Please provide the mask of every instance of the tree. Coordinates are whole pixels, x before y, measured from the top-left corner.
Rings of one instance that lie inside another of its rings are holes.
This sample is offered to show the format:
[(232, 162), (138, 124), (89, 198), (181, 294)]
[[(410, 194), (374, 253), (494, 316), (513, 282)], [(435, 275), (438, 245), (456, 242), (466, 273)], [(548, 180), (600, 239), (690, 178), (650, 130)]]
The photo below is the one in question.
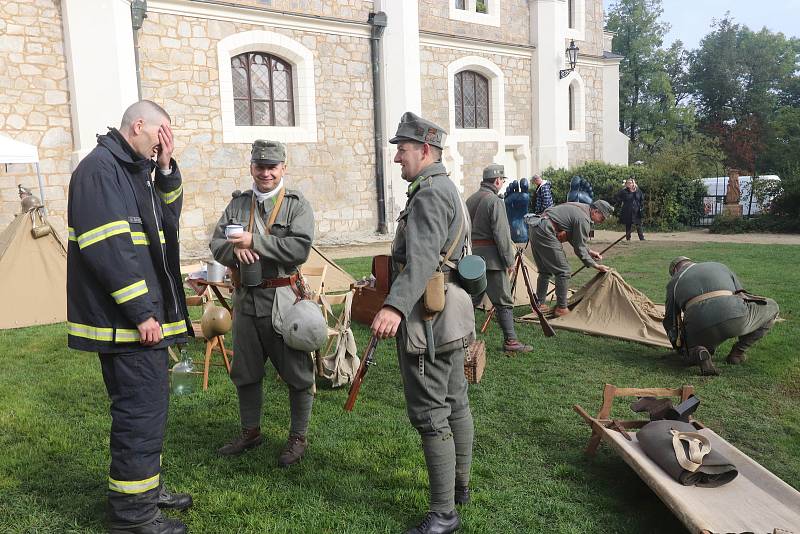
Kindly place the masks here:
[[(630, 161), (646, 161), (664, 147), (677, 140), (681, 127), (694, 129), (694, 114), (692, 108), (677, 105), (686, 98), (686, 71), (684, 62), (687, 56), (680, 41), (667, 50), (662, 49), (663, 38), (670, 26), (659, 21), (662, 11), (662, 0), (618, 0), (611, 6), (607, 20), (606, 29), (615, 33), (612, 46), (614, 52), (623, 56), (620, 68), (620, 128), (631, 140)], [(674, 91), (674, 83), (679, 87), (679, 94)]]

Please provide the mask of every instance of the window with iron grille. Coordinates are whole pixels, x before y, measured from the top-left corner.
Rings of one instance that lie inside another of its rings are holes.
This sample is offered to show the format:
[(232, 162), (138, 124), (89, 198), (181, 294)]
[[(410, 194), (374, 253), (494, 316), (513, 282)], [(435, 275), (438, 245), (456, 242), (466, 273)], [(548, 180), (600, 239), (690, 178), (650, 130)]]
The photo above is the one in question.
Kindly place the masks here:
[(570, 83), (568, 90), (568, 126), (569, 130), (576, 130), (576, 121), (575, 114), (576, 110), (575, 93), (575, 88), (574, 83)]
[(573, 29), (575, 28), (575, 4), (574, 0), (568, 0), (568, 28)]
[(487, 78), (474, 71), (463, 71), (456, 74), (454, 78), (455, 124), (457, 128), (489, 128), (489, 83)]
[(278, 57), (260, 52), (247, 52), (231, 58), (232, 84), (233, 84), (235, 125), (240, 126), (295, 126), (291, 65)]

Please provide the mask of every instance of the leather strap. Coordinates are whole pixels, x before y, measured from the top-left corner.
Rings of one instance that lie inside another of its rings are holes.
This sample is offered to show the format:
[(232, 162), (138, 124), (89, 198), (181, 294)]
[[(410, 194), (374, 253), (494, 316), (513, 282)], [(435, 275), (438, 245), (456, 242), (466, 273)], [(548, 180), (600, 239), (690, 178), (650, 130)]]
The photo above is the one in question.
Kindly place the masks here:
[(494, 240), (486, 239), (476, 239), (472, 241), (473, 246), (496, 246), (496, 244)]
[(289, 286), (293, 284), (297, 281), (299, 275), (295, 273), (288, 277), (275, 278), (267, 279), (263, 279), (261, 283), (256, 287), (265, 288), (275, 288)]
[(723, 296), (730, 296), (734, 294), (731, 290), (717, 290), (698, 295), (687, 301), (684, 307), (684, 310), (688, 310), (692, 306), (704, 301), (710, 299)]
[[(265, 235), (270, 235), (270, 228), (274, 223), (276, 219), (284, 198), (285, 196), (285, 185), (279, 192), (275, 203), (265, 228)], [(256, 196), (254, 192), (251, 198), (251, 204), (250, 217), (248, 225), (248, 232), (253, 232), (254, 215), (256, 208)]]

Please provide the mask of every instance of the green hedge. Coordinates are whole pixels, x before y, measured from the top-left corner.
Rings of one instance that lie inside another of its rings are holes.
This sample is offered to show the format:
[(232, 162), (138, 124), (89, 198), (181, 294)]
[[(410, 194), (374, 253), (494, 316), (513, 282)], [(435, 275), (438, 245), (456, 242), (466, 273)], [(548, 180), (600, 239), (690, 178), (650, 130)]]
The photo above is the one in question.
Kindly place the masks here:
[[(703, 199), (706, 190), (700, 179), (683, 177), (680, 169), (672, 171), (656, 171), (644, 165), (631, 166), (613, 165), (598, 162), (589, 162), (573, 169), (548, 169), (541, 175), (551, 182), (555, 203), (565, 202), (572, 176), (582, 176), (592, 185), (595, 199), (602, 199), (614, 203), (616, 195), (623, 187), (626, 179), (633, 177), (644, 194), (645, 206), (644, 225), (655, 230), (671, 230), (687, 226), (697, 220), (703, 213)], [(616, 220), (609, 220), (607, 224), (614, 224)]]

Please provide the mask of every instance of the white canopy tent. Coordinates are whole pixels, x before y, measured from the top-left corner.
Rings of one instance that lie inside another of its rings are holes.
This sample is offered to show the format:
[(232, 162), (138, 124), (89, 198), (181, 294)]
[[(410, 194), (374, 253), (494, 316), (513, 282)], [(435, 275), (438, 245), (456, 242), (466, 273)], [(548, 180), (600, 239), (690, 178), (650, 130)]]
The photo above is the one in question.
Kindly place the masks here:
[[(36, 146), (17, 141), (0, 133), (0, 164), (35, 164), (39, 187), (40, 199), (44, 206), (45, 202), (42, 177), (39, 168), (39, 163), (38, 150)], [(45, 206), (45, 216), (47, 211)]]

